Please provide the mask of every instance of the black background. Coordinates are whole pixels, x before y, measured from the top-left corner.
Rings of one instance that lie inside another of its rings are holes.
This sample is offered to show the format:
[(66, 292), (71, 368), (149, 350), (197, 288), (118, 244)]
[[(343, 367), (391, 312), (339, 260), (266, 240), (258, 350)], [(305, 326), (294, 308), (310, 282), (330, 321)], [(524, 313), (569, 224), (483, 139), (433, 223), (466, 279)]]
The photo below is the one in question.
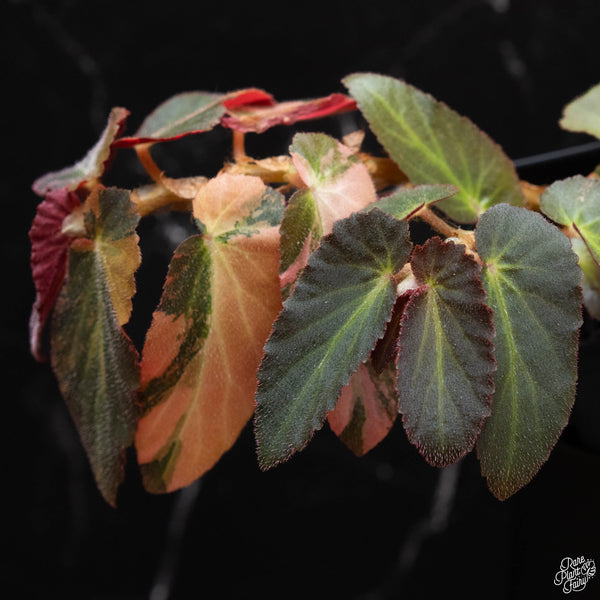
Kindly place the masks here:
[[(545, 466), (531, 484), (503, 504), (487, 491), (474, 455), (468, 455), (454, 472), (457, 486), (434, 532), (430, 516), (440, 478), (440, 472), (425, 465), (397, 425), (380, 447), (358, 460), (325, 428), (301, 454), (267, 474), (258, 470), (250, 427), (199, 486), (168, 496), (151, 496), (142, 490), (135, 466), (130, 467), (116, 511), (105, 505), (95, 488), (88, 466), (48, 365), (35, 364), (28, 354), (27, 322), (34, 293), (30, 280), (28, 231), (38, 200), (29, 189), (35, 177), (76, 161), (94, 144), (112, 105), (130, 108), (129, 132), (133, 132), (150, 109), (174, 93), (189, 90), (227, 91), (248, 86), (263, 87), (281, 100), (325, 95), (343, 90), (340, 79), (351, 72), (369, 70), (404, 78), (471, 118), (515, 159), (588, 141), (589, 137), (562, 131), (557, 124), (563, 105), (600, 80), (600, 4), (596, 0), (411, 2), (247, 3), (73, 1), (3, 1), (0, 10), (3, 115), (2, 174), (4, 288), (1, 315), (4, 420), (3, 493), (10, 502), (2, 535), (9, 553), (0, 564), (3, 589), (15, 589), (14, 597), (117, 599), (160, 598), (156, 581), (166, 583), (174, 598), (434, 598), (443, 593), (497, 599), (563, 596), (552, 580), (562, 557), (583, 555), (600, 562), (600, 525), (598, 369), (600, 362), (598, 326), (586, 320), (581, 339), (579, 392), (572, 420)], [(170, 174), (210, 174), (228, 157), (228, 140), (220, 133), (169, 148), (163, 164)], [(593, 168), (600, 160), (598, 153), (521, 170), (521, 177), (540, 184)], [(149, 317), (169, 257), (146, 244), (146, 256), (153, 266), (140, 274), (151, 291), (147, 305), (138, 302), (140, 332)], [(122, 176), (121, 184), (138, 184), (141, 177), (125, 151), (112, 177)], [(285, 150), (290, 131), (265, 134), (277, 153)], [(150, 218), (140, 232), (159, 239), (161, 223)], [(600, 596), (599, 575), (579, 597)], [(248, 137), (249, 150), (262, 151), (261, 141)], [(335, 129), (335, 122), (313, 127)], [(182, 163), (171, 162), (180, 150)]]

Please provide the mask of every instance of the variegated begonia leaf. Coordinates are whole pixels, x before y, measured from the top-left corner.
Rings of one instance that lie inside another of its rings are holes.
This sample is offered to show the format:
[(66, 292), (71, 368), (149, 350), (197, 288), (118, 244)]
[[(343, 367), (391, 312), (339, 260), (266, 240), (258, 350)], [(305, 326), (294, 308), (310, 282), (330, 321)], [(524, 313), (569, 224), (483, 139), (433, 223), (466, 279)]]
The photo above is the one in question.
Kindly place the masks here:
[(46, 360), (46, 352), (43, 346), (43, 336), (45, 325), (64, 280), (69, 246), (74, 238), (62, 230), (69, 216), (82, 205), (76, 194), (65, 189), (50, 192), (38, 206), (29, 235), (31, 243), (31, 266), (36, 295), (29, 323), (31, 353), (37, 361)]
[(370, 358), (364, 363), (360, 364), (357, 370), (352, 375), (348, 384), (343, 388), (334, 410), (328, 413), (327, 420), (332, 430), (351, 451), (358, 456), (364, 455), (379, 443), (387, 434), (391, 428), (398, 414), (398, 401), (395, 387), (396, 371), (393, 365), (387, 366), (382, 373), (375, 372)]
[(524, 201), (516, 171), (512, 163), (497, 144), (471, 122), (431, 96), (400, 80), (391, 77), (369, 73), (358, 73), (345, 78), (344, 82), (378, 139), (390, 156), (414, 184), (446, 183), (456, 185), (460, 191), (450, 198), (441, 201), (437, 206), (453, 219), (462, 223), (473, 223), (490, 206), (503, 202), (521, 206)]
[(563, 114), (559, 124), (562, 128), (570, 131), (587, 133), (600, 139), (600, 84), (598, 84), (568, 104), (563, 110)]
[(57, 171), (48, 173), (36, 180), (32, 186), (33, 191), (40, 196), (44, 196), (50, 192), (66, 189), (73, 192), (81, 185), (88, 182), (99, 180), (104, 173), (110, 161), (115, 145), (115, 141), (122, 131), (129, 113), (125, 108), (116, 107), (111, 110), (107, 124), (96, 144), (89, 150), (85, 157), (73, 165)]
[(600, 180), (577, 175), (554, 183), (545, 190), (540, 199), (540, 207), (543, 213), (558, 224), (573, 227), (584, 241), (597, 264), (600, 265)]
[(494, 385), (493, 374), (496, 367), (493, 352), (494, 328), (491, 311), (485, 303), (486, 296), (480, 281), (481, 266), (465, 251), (465, 246), (434, 237), (415, 249), (411, 261), (412, 272), (419, 286), (410, 296), (402, 317), (399, 340), (398, 373), (399, 410), (403, 417), (403, 423), (408, 437), (430, 464), (442, 467), (453, 463), (472, 449), (485, 419), (489, 414)]
[(490, 208), (480, 219), (475, 233), (478, 254), (484, 262), (482, 281), (488, 297), (486, 302), (493, 310), (496, 330), (495, 349), (497, 368), (491, 416), (487, 419), (477, 442), (477, 453), (481, 463), (481, 469), (493, 494), (500, 499), (506, 499), (531, 480), (547, 459), (567, 422), (574, 401), (577, 370), (578, 333), (581, 323), (581, 272), (568, 238), (540, 214), (524, 209), (503, 204)]
[(193, 201), (193, 213), (203, 234), (185, 240), (176, 251), (170, 266), (161, 301), (155, 313), (143, 348), (141, 398), (144, 414), (139, 423), (136, 446), (146, 488), (153, 492), (171, 491), (189, 484), (213, 466), (233, 444), (254, 411), (257, 373), (265, 342), (281, 306), (278, 273), (280, 250), (278, 228), (283, 212), (283, 197), (255, 177), (222, 174), (200, 187)]
[(118, 488), (124, 477), (125, 451), (133, 441), (137, 421), (136, 392), (139, 386), (139, 368), (137, 352), (121, 327), (128, 321), (131, 310), (131, 299), (135, 290), (134, 274), (140, 263), (138, 240), (135, 230), (139, 217), (127, 191), (112, 188), (94, 190), (83, 207), (85, 234), (75, 239), (69, 247), (67, 277), (55, 305), (51, 326), (51, 361), (62, 393), (78, 430), (99, 488), (105, 499), (114, 507)]
[(376, 199), (375, 188), (367, 170), (350, 149), (327, 135), (298, 133), (294, 138), (290, 151), (295, 166), (302, 181), (307, 187), (299, 189), (290, 200), (281, 225), (281, 246), (282, 250), (281, 271), (282, 288), (287, 292), (308, 260), (308, 256), (318, 245), (322, 236), (331, 233), (334, 222), (373, 203)]
[(289, 458), (293, 452), (304, 447), (316, 429), (320, 429), (327, 415), (335, 406), (343, 387), (348, 383), (353, 372), (366, 360), (377, 341), (383, 334), (396, 300), (396, 284), (394, 276), (406, 263), (411, 249), (406, 221), (399, 221), (376, 209), (367, 214), (356, 213), (335, 223), (331, 234), (323, 238), (319, 247), (311, 256), (275, 324), (265, 347), (265, 354), (260, 367), (255, 426), (260, 467), (265, 469)]

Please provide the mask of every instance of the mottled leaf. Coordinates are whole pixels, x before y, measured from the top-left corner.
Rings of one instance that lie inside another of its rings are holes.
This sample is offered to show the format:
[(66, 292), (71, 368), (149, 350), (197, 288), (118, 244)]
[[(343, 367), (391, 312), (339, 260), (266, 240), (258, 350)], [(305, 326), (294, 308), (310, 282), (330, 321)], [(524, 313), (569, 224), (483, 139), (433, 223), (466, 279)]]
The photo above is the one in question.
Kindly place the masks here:
[(375, 210), (367, 214), (354, 214), (335, 223), (331, 234), (323, 238), (320, 246), (312, 255), (276, 322), (265, 348), (265, 355), (260, 367), (257, 397), (256, 433), (260, 466), (265, 469), (287, 459), (295, 451), (304, 447), (314, 432), (322, 426), (328, 412), (334, 408), (343, 386), (349, 382), (351, 374), (366, 360), (390, 318), (396, 297), (396, 283), (393, 276), (405, 264), (411, 249), (407, 224)]
[(453, 219), (462, 223), (473, 223), (490, 206), (503, 202), (518, 205), (523, 205), (523, 197), (516, 172), (512, 163), (497, 144), (465, 117), (461, 116), (441, 102), (402, 81), (387, 76), (365, 73), (348, 76), (344, 81), (377, 138), (392, 158), (414, 184), (446, 183), (455, 185), (461, 190), (455, 195), (439, 202), (437, 206)]
[(291, 198), (281, 226), (281, 245), (282, 249), (281, 278), (283, 288), (291, 284), (305, 265), (309, 255), (318, 245), (322, 236), (331, 233), (334, 222), (373, 203), (376, 199), (375, 188), (367, 170), (350, 149), (325, 134), (310, 134), (298, 133), (294, 138), (290, 151), (295, 166), (302, 181), (307, 187), (297, 191)]
[(568, 420), (575, 393), (578, 332), (581, 322), (581, 273), (567, 237), (537, 213), (506, 205), (499, 205), (488, 210), (481, 218), (476, 230), (477, 251), (485, 263), (481, 277), (488, 296), (488, 305), (493, 309), (496, 329), (495, 352), (497, 363), (496, 386), (491, 415), (487, 420), (477, 442), (477, 453), (481, 462), (481, 468), (491, 490), (500, 499), (506, 499), (530, 481), (546, 460)]
[(81, 185), (90, 181), (99, 180), (104, 173), (110, 161), (115, 144), (114, 143), (124, 127), (129, 111), (124, 108), (116, 107), (111, 110), (107, 124), (98, 141), (88, 152), (85, 157), (73, 165), (55, 172), (51, 172), (37, 179), (32, 186), (33, 191), (40, 196), (44, 196), (50, 192), (65, 189), (71, 191), (75, 190)]
[(408, 218), (421, 208), (427, 205), (432, 204), (453, 196), (459, 191), (457, 187), (452, 185), (421, 185), (414, 187), (403, 187), (388, 195), (383, 197), (374, 204), (362, 210), (369, 210), (372, 208), (376, 208), (399, 219), (403, 219)]
[(356, 104), (353, 100), (342, 94), (333, 94), (326, 97), (309, 100), (301, 100), (275, 103), (271, 106), (247, 105), (234, 108), (230, 105), (226, 116), (222, 118), (222, 123), (225, 127), (246, 133), (250, 132), (261, 133), (276, 125), (290, 125), (300, 121), (311, 120), (350, 111), (356, 109)]
[(137, 418), (135, 397), (139, 384), (139, 370), (136, 350), (120, 326), (128, 320), (135, 271), (140, 262), (135, 231), (138, 216), (127, 192), (114, 189), (93, 192), (84, 206), (86, 233), (72, 243), (69, 250), (67, 278), (56, 303), (51, 326), (51, 361), (62, 393), (78, 430), (100, 490), (107, 502), (114, 506), (118, 488), (123, 479), (126, 448), (132, 444)]
[(562, 225), (574, 227), (586, 244), (595, 261), (600, 265), (600, 180), (577, 175), (554, 183), (545, 190), (540, 199), (540, 208), (550, 219)]
[(377, 373), (373, 367), (370, 360), (366, 361), (352, 375), (349, 383), (343, 388), (334, 410), (329, 413), (327, 419), (331, 428), (347, 447), (358, 456), (364, 455), (379, 443), (388, 433), (397, 417), (398, 409), (397, 394), (395, 388), (395, 370), (392, 366), (387, 368), (381, 373)]
[(80, 205), (79, 199), (73, 192), (63, 189), (49, 193), (37, 209), (29, 235), (31, 243), (31, 266), (36, 295), (29, 322), (30, 342), (31, 351), (36, 360), (41, 361), (46, 359), (42, 338), (46, 321), (64, 281), (69, 246), (73, 238), (63, 232), (63, 223)]
[(563, 110), (563, 114), (559, 124), (562, 128), (570, 131), (587, 133), (596, 137), (600, 138), (600, 83), (591, 88), (585, 93), (568, 104)]
[(184, 241), (176, 251), (170, 266), (161, 302), (155, 313), (143, 350), (141, 402), (145, 413), (139, 424), (136, 445), (146, 488), (153, 492), (171, 491), (190, 483), (212, 467), (225, 451), (230, 448), (253, 413), (257, 373), (265, 342), (281, 306), (278, 277), (279, 251), (278, 227), (283, 211), (283, 198), (254, 177), (221, 175), (202, 186), (194, 200), (194, 215), (204, 234)]
[(463, 245), (445, 242), (435, 237), (414, 249), (411, 265), (416, 280), (420, 287), (410, 296), (402, 318), (399, 340), (398, 374), (399, 410), (403, 415), (403, 423), (408, 437), (430, 464), (442, 467), (453, 463), (472, 449), (485, 419), (490, 413), (491, 400), (494, 388), (493, 375), (495, 368), (493, 345), (494, 329), (491, 310), (485, 305), (485, 294), (479, 277), (481, 268), (472, 257), (467, 254)]

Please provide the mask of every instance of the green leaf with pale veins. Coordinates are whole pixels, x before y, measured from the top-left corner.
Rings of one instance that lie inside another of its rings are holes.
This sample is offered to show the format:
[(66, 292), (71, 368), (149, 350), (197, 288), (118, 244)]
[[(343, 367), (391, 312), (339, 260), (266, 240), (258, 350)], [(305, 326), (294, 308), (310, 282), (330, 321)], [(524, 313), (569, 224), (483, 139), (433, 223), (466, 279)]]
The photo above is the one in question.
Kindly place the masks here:
[(493, 494), (500, 499), (506, 499), (531, 480), (547, 459), (567, 422), (574, 400), (577, 370), (576, 365), (578, 331), (581, 324), (581, 273), (567, 237), (537, 213), (506, 205), (490, 208), (481, 218), (475, 231), (478, 252), (485, 265), (481, 275), (488, 297), (488, 305), (493, 309), (496, 329), (495, 350), (497, 369), (491, 416), (487, 420), (477, 441), (477, 453), (481, 463), (481, 469)]
[(415, 187), (407, 187), (401, 188), (389, 195), (382, 198), (370, 206), (366, 207), (362, 212), (367, 212), (372, 208), (376, 208), (398, 219), (403, 219), (408, 218), (424, 206), (435, 203), (451, 197), (459, 192), (458, 187), (451, 185), (422, 185)]
[(69, 251), (67, 278), (56, 303), (51, 326), (51, 361), (62, 393), (78, 430), (100, 490), (107, 502), (115, 506), (118, 487), (123, 479), (126, 448), (132, 444), (137, 422), (135, 399), (140, 379), (137, 353), (121, 327), (129, 318), (134, 287), (134, 274), (140, 260), (135, 229), (139, 218), (127, 192), (113, 189), (93, 193), (84, 206), (86, 235), (74, 241)]
[(367, 73), (358, 73), (345, 78), (344, 82), (373, 131), (390, 156), (414, 184), (446, 183), (456, 185), (461, 191), (454, 196), (441, 201), (437, 206), (453, 219), (462, 223), (473, 223), (490, 206), (503, 202), (521, 206), (524, 201), (514, 166), (499, 146), (471, 122), (431, 96), (404, 82), (390, 77)]
[(406, 263), (411, 249), (406, 222), (397, 220), (376, 210), (366, 214), (356, 213), (336, 223), (331, 234), (323, 238), (321, 245), (311, 256), (307, 266), (298, 280), (294, 291), (284, 305), (265, 347), (265, 354), (258, 373), (257, 412), (255, 420), (259, 462), (263, 470), (285, 460), (295, 451), (304, 447), (316, 429), (320, 429), (329, 411), (334, 408), (343, 386), (349, 382), (351, 374), (366, 360), (390, 318), (396, 297), (396, 284), (393, 276)]
[(560, 124), (562, 128), (570, 131), (587, 133), (600, 138), (600, 83), (590, 89), (585, 93), (568, 104), (564, 109)]
[(544, 191), (540, 199), (540, 207), (543, 213), (557, 223), (575, 228), (587, 246), (596, 263), (600, 265), (600, 180), (577, 175), (554, 183)]
[(414, 249), (411, 265), (418, 287), (410, 296), (402, 317), (399, 340), (398, 372), (399, 412), (403, 414), (403, 423), (408, 437), (430, 464), (442, 467), (453, 463), (472, 449), (485, 419), (489, 414), (494, 385), (495, 360), (493, 354), (494, 329), (491, 311), (485, 303), (485, 294), (479, 277), (481, 268), (475, 260), (466, 253), (464, 245), (444, 242), (437, 236)]

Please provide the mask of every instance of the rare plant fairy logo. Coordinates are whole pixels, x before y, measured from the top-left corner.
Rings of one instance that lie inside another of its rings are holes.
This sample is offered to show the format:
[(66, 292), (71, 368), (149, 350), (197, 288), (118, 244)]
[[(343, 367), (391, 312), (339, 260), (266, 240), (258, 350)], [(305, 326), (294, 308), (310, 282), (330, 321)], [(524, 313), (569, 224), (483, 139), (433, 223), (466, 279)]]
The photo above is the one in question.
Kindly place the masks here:
[(595, 561), (581, 556), (574, 558), (566, 557), (562, 559), (559, 569), (554, 578), (554, 584), (561, 587), (564, 593), (567, 594), (573, 591), (581, 591), (585, 589), (590, 579), (592, 579), (596, 573)]

